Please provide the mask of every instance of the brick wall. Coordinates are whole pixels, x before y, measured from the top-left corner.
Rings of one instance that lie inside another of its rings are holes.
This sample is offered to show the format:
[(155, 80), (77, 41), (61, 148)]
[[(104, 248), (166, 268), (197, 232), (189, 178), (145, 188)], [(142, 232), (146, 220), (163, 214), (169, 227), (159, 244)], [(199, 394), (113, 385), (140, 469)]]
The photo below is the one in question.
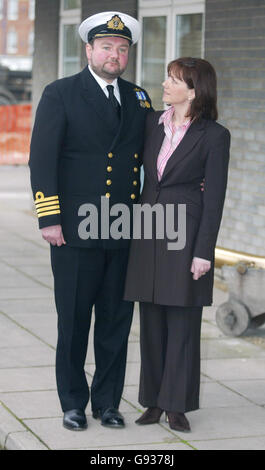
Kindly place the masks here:
[(205, 57), (215, 66), (218, 77), (218, 94), (219, 122), (228, 127), (232, 135), (232, 144), (228, 188), (222, 224), (218, 240), (219, 246), (264, 256), (265, 252), (265, 79), (265, 0), (206, 0), (205, 47)]

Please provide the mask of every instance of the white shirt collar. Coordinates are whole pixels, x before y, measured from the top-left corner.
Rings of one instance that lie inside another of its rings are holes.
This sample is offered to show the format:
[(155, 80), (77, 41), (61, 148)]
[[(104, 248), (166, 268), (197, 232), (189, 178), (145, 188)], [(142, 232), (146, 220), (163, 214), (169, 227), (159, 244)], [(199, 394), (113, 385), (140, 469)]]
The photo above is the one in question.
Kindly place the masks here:
[[(107, 82), (96, 74), (88, 64), (88, 67), (90, 72), (97, 82), (107, 97), (108, 97), (108, 91), (106, 87), (109, 85), (110, 85), (110, 83)], [(112, 85), (113, 85), (114, 89), (114, 95), (118, 100), (120, 104), (120, 95), (117, 77), (116, 80), (115, 78), (111, 84)]]

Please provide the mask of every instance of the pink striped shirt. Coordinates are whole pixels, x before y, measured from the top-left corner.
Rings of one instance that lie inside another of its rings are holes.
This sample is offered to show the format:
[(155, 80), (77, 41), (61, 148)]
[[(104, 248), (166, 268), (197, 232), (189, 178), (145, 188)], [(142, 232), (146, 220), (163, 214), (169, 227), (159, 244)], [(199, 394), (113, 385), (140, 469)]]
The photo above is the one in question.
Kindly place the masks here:
[(173, 121), (174, 107), (172, 106), (161, 115), (159, 120), (159, 124), (163, 123), (164, 125), (165, 138), (164, 139), (158, 156), (157, 163), (157, 170), (158, 180), (160, 181), (167, 163), (172, 154), (180, 143), (188, 129), (191, 123), (190, 119), (181, 126), (174, 126)]

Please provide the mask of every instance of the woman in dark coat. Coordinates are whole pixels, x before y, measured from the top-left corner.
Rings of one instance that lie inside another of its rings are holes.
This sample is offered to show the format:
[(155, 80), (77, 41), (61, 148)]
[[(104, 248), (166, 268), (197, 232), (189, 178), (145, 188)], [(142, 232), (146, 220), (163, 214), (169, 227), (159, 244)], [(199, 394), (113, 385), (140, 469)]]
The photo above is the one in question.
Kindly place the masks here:
[[(184, 413), (199, 408), (200, 366), (200, 336), (202, 307), (211, 305), (212, 301), (214, 266), (214, 252), (223, 209), (227, 180), (230, 140), (230, 134), (228, 130), (216, 122), (217, 116), (216, 74), (210, 63), (202, 59), (182, 58), (171, 62), (168, 67), (168, 77), (163, 84), (164, 89), (163, 100), (170, 107), (166, 111), (152, 112), (147, 117), (145, 146), (143, 158), (145, 177), (143, 190), (139, 201), (142, 212), (144, 203), (154, 210), (151, 221), (151, 236), (144, 238), (143, 215), (138, 210), (138, 218), (134, 223), (141, 231), (141, 237), (135, 233), (131, 245), (124, 299), (140, 302), (140, 331), (141, 365), (139, 403), (148, 409), (136, 422), (140, 424), (157, 423), (165, 410), (171, 428), (180, 431), (190, 431), (190, 425)], [(168, 228), (174, 217), (176, 243), (173, 248)], [(162, 223), (165, 234), (161, 234), (161, 209), (164, 210), (165, 218)], [(204, 190), (201, 192), (201, 183), (204, 179)]]

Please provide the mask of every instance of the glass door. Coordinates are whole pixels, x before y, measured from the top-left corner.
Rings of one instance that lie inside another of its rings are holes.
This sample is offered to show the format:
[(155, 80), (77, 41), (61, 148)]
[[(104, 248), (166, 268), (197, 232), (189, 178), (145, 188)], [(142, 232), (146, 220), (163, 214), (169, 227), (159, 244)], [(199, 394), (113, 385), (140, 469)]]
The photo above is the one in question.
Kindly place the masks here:
[(156, 17), (147, 17), (143, 18), (143, 29), (142, 50), (141, 73), (141, 86), (146, 89), (151, 96), (154, 108), (157, 109), (161, 108), (161, 94), (162, 90), (161, 85), (164, 79), (164, 72), (166, 64), (166, 38), (167, 16), (158, 16)]
[(78, 25), (74, 24), (63, 24), (63, 41), (62, 48), (63, 46), (62, 57), (62, 73), (63, 77), (72, 75), (80, 71), (80, 53), (81, 43), (80, 38), (78, 34)]
[(81, 0), (61, 0), (60, 21), (59, 55), (59, 73), (58, 71), (59, 78), (72, 75), (80, 71), (81, 41), (78, 33), (78, 29), (81, 19)]
[(152, 100), (154, 109), (158, 110), (163, 109), (164, 105), (162, 102), (162, 88), (161, 84), (167, 75), (167, 63), (174, 59), (183, 56), (203, 57), (204, 51), (204, 0), (158, 0), (140, 0), (139, 19), (142, 25), (142, 37), (139, 42), (137, 52), (137, 83), (147, 90)]
[(202, 57), (203, 52), (202, 47), (203, 43), (203, 39), (202, 35), (203, 31), (203, 13), (197, 13), (193, 14), (188, 14), (176, 15), (176, 24), (175, 29), (176, 33), (175, 50), (175, 57), (185, 57), (190, 56), (200, 58), (198, 57)]

